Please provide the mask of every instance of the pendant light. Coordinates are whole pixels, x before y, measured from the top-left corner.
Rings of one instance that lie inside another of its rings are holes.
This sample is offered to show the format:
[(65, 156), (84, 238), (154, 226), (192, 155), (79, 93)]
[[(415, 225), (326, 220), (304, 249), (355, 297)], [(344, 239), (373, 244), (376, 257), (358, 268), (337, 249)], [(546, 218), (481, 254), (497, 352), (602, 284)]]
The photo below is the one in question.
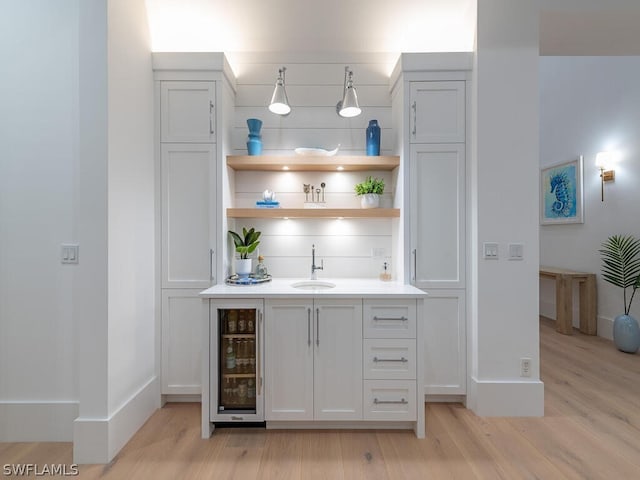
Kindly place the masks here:
[(346, 65), (345, 70), (344, 84), (343, 91), (343, 98), (336, 106), (337, 113), (342, 117), (348, 118), (360, 115), (361, 111), (358, 102), (356, 90), (353, 84), (353, 72)]
[(280, 115), (288, 115), (291, 110), (285, 89), (285, 75), (286, 67), (283, 66), (279, 71), (279, 73), (269, 107), (268, 108), (271, 112)]

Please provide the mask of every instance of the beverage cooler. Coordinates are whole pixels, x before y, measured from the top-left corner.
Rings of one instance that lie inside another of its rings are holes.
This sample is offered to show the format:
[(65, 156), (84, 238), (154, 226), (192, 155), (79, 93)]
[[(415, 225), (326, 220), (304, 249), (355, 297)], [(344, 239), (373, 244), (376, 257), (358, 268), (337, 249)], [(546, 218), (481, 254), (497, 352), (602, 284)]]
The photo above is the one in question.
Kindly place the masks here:
[(211, 352), (210, 381), (210, 420), (216, 424), (235, 423), (249, 423), (253, 426), (257, 423), (264, 424), (263, 377), (263, 301), (212, 301), (210, 309), (211, 334), (210, 343)]

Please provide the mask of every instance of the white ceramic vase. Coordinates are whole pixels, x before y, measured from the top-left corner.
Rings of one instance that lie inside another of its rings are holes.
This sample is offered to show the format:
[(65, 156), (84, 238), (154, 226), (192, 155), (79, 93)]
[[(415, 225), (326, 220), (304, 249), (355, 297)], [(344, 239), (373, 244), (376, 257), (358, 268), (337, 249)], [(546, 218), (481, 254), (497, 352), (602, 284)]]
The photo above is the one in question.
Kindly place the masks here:
[(375, 208), (379, 208), (380, 195), (376, 194), (362, 194), (361, 197), (361, 208), (366, 209)]
[(242, 277), (246, 277), (251, 273), (252, 269), (252, 258), (246, 259), (235, 259), (235, 266), (236, 274)]

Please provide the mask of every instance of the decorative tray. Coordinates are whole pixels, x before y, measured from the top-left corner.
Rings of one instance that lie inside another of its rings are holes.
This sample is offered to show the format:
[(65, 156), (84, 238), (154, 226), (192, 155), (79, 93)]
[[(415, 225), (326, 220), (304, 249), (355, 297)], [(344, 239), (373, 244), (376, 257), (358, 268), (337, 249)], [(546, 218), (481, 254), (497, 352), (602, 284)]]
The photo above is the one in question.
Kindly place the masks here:
[(251, 274), (247, 277), (241, 277), (236, 274), (231, 276), (226, 279), (225, 283), (231, 285), (253, 285), (268, 282), (272, 280), (271, 274), (261, 278), (257, 278), (254, 274)]

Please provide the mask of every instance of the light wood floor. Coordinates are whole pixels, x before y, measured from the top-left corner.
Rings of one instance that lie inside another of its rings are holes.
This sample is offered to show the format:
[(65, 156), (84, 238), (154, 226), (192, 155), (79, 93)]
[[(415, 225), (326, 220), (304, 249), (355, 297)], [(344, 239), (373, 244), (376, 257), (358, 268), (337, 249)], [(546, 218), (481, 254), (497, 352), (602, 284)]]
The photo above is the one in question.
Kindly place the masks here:
[[(640, 479), (640, 356), (621, 353), (608, 341), (575, 333), (572, 337), (557, 334), (551, 321), (543, 319), (541, 323), (541, 375), (545, 385), (545, 416), (541, 418), (480, 418), (458, 404), (429, 404), (426, 408), (428, 439), (418, 441), (412, 432), (359, 431), (329, 432), (221, 429), (209, 440), (200, 439), (199, 404), (170, 404), (156, 412), (109, 465), (80, 466), (80, 478), (141, 479), (350, 479), (508, 479), (600, 479), (623, 480)], [(0, 443), (0, 463), (72, 463), (72, 448), (69, 443)]]

